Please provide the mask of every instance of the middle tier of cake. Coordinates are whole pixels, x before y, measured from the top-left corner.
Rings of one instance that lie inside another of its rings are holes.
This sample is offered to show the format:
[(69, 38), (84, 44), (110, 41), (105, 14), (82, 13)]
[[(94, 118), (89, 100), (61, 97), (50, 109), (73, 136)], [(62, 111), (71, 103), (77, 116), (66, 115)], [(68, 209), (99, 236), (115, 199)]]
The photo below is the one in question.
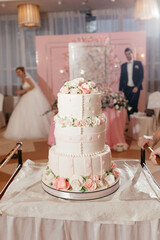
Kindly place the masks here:
[(86, 154), (92, 154), (98, 152), (103, 151), (105, 143), (105, 137), (106, 133), (105, 124), (106, 124), (105, 120), (100, 124), (102, 125), (94, 126), (89, 126), (89, 125), (85, 127), (72, 127), (74, 126), (67, 127), (63, 127), (57, 122), (56, 121), (55, 128), (55, 133), (54, 131), (56, 142), (56, 152), (63, 154), (77, 155)]
[(56, 151), (56, 146), (52, 146), (49, 151), (49, 160), (48, 165), (49, 167), (55, 175), (56, 176), (60, 176), (65, 178), (69, 178), (73, 176), (73, 175), (86, 176), (92, 176), (96, 175), (101, 176), (108, 171), (110, 171), (111, 165), (111, 156), (110, 147), (107, 145), (105, 145), (103, 151), (95, 153), (95, 154), (86, 155), (84, 154), (79, 156), (77, 155), (74, 156), (70, 155), (61, 154)]

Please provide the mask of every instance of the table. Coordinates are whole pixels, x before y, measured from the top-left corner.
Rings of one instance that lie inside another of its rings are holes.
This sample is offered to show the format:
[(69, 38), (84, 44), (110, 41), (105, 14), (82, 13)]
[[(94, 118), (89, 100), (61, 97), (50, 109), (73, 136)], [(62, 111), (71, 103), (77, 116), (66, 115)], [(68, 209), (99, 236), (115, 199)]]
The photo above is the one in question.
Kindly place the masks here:
[(115, 240), (121, 239), (126, 240), (139, 240), (143, 239), (148, 240), (152, 239), (156, 240), (160, 240), (160, 203), (158, 199), (160, 192), (152, 181), (146, 174), (141, 167), (138, 160), (121, 160), (115, 161), (120, 171), (120, 187), (118, 191), (111, 195), (97, 200), (85, 201), (74, 201), (59, 199), (45, 193), (41, 187), (41, 175), (47, 163), (39, 163), (27, 160), (0, 202), (0, 239), (11, 240), (19, 239), (50, 240), (50, 239), (67, 240), (73, 239), (96, 240), (110, 239)]
[[(125, 146), (126, 149), (128, 146), (125, 139), (124, 134), (125, 126), (127, 117), (127, 113), (125, 109), (123, 107), (120, 112), (115, 109), (109, 108), (107, 108), (103, 110), (103, 112), (106, 116), (107, 117), (106, 130), (106, 144), (110, 146), (111, 150), (117, 143), (123, 143)], [(49, 135), (48, 139), (48, 143), (50, 146), (54, 144), (55, 144), (54, 129), (54, 116), (53, 114), (51, 121)]]
[(127, 113), (126, 109), (122, 108), (121, 111), (117, 111), (116, 109), (108, 108), (107, 108), (103, 110), (107, 118), (106, 129), (106, 144), (110, 146), (111, 150), (117, 143), (123, 143), (125, 146), (126, 149), (128, 146), (127, 144), (124, 136), (125, 126), (127, 118)]
[(130, 122), (129, 127), (128, 136), (135, 140), (138, 140), (140, 136), (141, 137), (145, 135), (150, 136), (154, 135), (153, 134), (156, 130), (156, 120), (155, 116), (151, 116), (151, 117), (146, 116), (142, 113), (136, 113), (132, 115), (130, 115)]

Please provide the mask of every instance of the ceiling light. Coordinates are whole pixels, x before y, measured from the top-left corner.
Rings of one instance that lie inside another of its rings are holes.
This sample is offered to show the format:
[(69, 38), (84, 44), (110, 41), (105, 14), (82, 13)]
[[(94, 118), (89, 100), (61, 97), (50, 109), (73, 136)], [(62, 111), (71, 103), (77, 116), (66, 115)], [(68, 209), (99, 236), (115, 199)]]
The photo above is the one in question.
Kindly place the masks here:
[(159, 16), (159, 10), (157, 2), (157, 0), (136, 0), (135, 7), (135, 19), (140, 20), (148, 20), (154, 18), (159, 18), (160, 14)]
[(39, 6), (35, 4), (22, 4), (18, 5), (18, 23), (20, 27), (40, 27), (40, 17)]
[(5, 8), (7, 6), (5, 5), (7, 4), (3, 3), (2, 2), (1, 7)]
[(60, 0), (58, 0), (58, 5), (62, 5), (62, 1)]

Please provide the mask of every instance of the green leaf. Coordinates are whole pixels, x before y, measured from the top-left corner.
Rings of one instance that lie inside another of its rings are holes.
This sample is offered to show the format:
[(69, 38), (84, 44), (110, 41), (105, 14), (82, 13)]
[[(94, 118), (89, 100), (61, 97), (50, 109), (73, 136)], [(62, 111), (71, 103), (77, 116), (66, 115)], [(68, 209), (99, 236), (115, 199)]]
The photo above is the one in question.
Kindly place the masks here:
[(82, 192), (86, 192), (88, 190), (83, 186), (81, 190), (79, 191)]
[(67, 84), (66, 82), (64, 86), (70, 87), (70, 83), (68, 81)]
[(72, 118), (73, 124), (77, 119), (76, 118)]
[(81, 94), (80, 88), (79, 90), (78, 88), (77, 92)]
[(86, 182), (88, 179), (88, 177), (87, 176), (83, 176), (83, 178)]
[(69, 182), (69, 178), (66, 178), (66, 181)]

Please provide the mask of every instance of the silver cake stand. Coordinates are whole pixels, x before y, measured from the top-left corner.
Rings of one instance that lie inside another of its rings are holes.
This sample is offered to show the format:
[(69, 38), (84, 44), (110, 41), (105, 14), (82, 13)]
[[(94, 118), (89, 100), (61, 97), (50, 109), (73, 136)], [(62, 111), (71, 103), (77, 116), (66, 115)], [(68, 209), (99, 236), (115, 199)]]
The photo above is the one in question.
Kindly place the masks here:
[(111, 195), (112, 194), (116, 191), (118, 190), (119, 186), (119, 178), (117, 178), (114, 184), (106, 188), (102, 188), (98, 190), (96, 190), (92, 192), (91, 191), (85, 192), (78, 192), (68, 191), (58, 190), (48, 185), (42, 181), (42, 187), (44, 190), (44, 191), (53, 196), (56, 197), (64, 199), (73, 200), (91, 200), (100, 198)]

